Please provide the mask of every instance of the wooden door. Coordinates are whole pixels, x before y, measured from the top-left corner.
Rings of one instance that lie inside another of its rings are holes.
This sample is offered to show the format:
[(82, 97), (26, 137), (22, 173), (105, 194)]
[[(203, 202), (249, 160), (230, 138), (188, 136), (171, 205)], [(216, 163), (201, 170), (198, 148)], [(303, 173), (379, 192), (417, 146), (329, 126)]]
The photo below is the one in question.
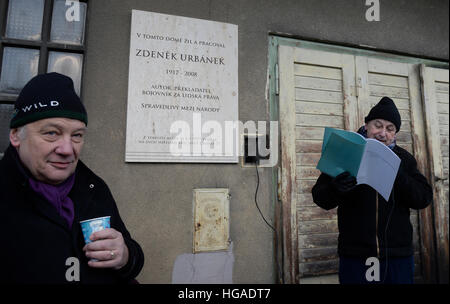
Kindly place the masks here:
[(448, 179), (449, 163), (449, 71), (441, 69), (422, 66), (420, 67), (421, 73), (423, 98), (423, 102), (426, 115), (425, 116), (428, 143), (432, 185), (434, 192), (434, 218), (436, 235), (438, 264), (438, 275), (440, 283), (448, 283), (449, 275), (448, 219), (449, 213), (449, 183)]
[[(279, 75), (280, 85), (279, 102), (281, 145), (281, 198), (283, 214), (284, 256), (285, 282), (297, 282), (305, 277), (338, 273), (337, 239), (338, 235), (336, 209), (326, 211), (315, 205), (312, 199), (311, 189), (321, 172), (315, 168), (320, 157), (324, 127), (332, 127), (355, 131), (364, 124), (364, 118), (372, 107), (384, 96), (390, 96), (395, 102), (402, 117), (402, 126), (397, 139), (397, 143), (413, 154), (417, 160), (419, 168), (425, 176), (429, 176), (429, 170), (419, 72), (419, 66), (415, 65), (343, 53), (314, 50), (301, 47), (279, 46)], [(433, 252), (431, 215), (428, 207), (423, 211), (411, 211), (411, 220), (414, 230), (413, 238), (414, 242), (417, 281), (427, 280), (434, 275), (431, 260)]]
[(326, 211), (316, 206), (312, 200), (311, 189), (320, 173), (315, 167), (320, 157), (324, 127), (328, 126), (355, 130), (357, 114), (354, 82), (355, 72), (353, 56), (350, 55), (280, 46), (279, 51), (280, 79), (280, 127), (282, 151), (281, 160), (282, 165), (281, 178), (283, 214), (283, 234), (291, 238), (291, 242), (285, 242), (285, 282), (298, 282), (300, 277), (323, 274), (336, 273), (338, 268), (337, 243), (338, 232), (336, 210)]

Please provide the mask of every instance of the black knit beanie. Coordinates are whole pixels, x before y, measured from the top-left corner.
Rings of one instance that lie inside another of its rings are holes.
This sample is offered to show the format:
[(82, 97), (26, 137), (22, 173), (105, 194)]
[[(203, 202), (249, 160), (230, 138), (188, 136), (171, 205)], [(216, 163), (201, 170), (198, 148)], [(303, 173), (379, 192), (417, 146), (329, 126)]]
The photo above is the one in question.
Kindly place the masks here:
[(399, 112), (397, 108), (392, 99), (388, 97), (383, 97), (379, 102), (379, 103), (372, 108), (369, 113), (365, 118), (365, 124), (374, 119), (383, 119), (392, 122), (396, 127), (396, 134), (400, 130), (401, 122), (401, 117)]
[(80, 99), (74, 89), (74, 85), (71, 78), (61, 74), (52, 72), (54, 73), (41, 74), (34, 77), (26, 84), (20, 93), (15, 103), (15, 109), (10, 124), (10, 128), (16, 128), (41, 119), (56, 117), (61, 117), (74, 119), (82, 121), (87, 125), (87, 113)]

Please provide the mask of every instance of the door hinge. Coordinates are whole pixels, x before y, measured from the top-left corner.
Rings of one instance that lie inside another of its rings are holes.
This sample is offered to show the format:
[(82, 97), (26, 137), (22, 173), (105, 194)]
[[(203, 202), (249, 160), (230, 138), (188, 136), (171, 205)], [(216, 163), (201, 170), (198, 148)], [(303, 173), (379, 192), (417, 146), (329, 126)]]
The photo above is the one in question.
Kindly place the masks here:
[(281, 179), (282, 181), (282, 177), (281, 173), (282, 175), (281, 167), (278, 167), (278, 171), (277, 182), (278, 186), (277, 184), (277, 191), (278, 201), (281, 201), (282, 199), (282, 191), (281, 186), (282, 182)]
[(275, 94), (278, 95), (279, 95), (279, 66), (277, 62), (275, 65)]

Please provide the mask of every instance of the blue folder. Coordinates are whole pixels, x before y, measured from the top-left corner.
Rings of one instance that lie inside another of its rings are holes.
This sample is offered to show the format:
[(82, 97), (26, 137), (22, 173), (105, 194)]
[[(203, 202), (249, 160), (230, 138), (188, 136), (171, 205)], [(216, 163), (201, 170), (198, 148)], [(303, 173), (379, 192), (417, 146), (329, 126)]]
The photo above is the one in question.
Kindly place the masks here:
[(346, 171), (348, 171), (352, 176), (357, 177), (358, 172), (363, 154), (365, 149), (366, 141), (364, 137), (357, 133), (326, 127), (325, 129), (321, 157), (316, 168), (322, 172), (334, 177)]

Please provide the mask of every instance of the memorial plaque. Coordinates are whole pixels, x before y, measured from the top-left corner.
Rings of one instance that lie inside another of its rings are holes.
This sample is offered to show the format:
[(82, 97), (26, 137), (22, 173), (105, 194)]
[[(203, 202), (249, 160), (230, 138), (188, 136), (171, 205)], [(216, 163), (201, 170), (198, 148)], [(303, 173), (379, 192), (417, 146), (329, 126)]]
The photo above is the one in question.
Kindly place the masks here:
[(232, 128), (238, 120), (238, 30), (236, 25), (205, 20), (133, 10), (132, 15), (130, 46), (126, 146), (126, 162), (238, 162), (235, 133)]

